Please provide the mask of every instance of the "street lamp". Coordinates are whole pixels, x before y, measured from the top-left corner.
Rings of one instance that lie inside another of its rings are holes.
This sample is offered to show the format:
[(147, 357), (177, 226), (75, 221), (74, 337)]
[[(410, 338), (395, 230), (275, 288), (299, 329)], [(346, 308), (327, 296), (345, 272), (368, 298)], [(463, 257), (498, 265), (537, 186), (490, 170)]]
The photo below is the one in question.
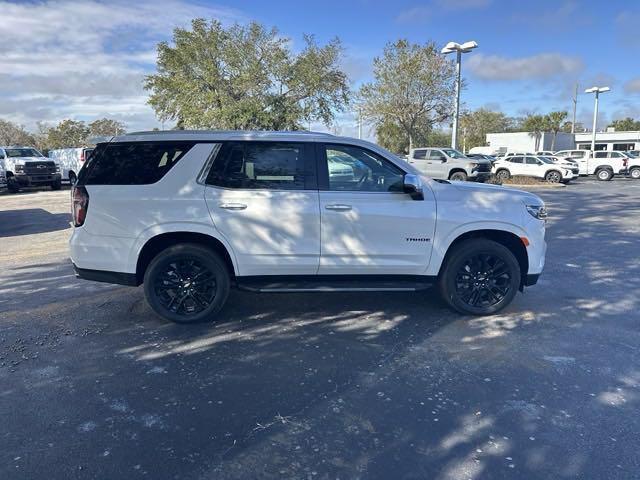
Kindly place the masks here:
[(592, 87), (585, 90), (585, 93), (595, 93), (595, 101), (593, 121), (592, 135), (591, 150), (591, 156), (594, 157), (596, 136), (597, 120), (598, 110), (599, 94), (610, 91), (610, 87)]
[(468, 53), (473, 49), (478, 47), (478, 44), (474, 41), (468, 41), (462, 44), (454, 42), (449, 42), (441, 51), (442, 54), (447, 54), (456, 52), (457, 56), (456, 65), (455, 103), (455, 108), (452, 133), (452, 148), (455, 149), (457, 145), (457, 134), (459, 118), (460, 89), (461, 77), (461, 59), (462, 53)]

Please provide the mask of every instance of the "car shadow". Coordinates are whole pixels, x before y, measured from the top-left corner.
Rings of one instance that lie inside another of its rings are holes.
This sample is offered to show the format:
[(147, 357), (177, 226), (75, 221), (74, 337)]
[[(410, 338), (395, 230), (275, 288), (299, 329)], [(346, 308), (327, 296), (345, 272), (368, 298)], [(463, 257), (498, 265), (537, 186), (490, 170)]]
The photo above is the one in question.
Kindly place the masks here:
[(13, 237), (51, 232), (67, 229), (71, 220), (71, 213), (52, 213), (46, 210), (38, 208), (39, 209), (30, 209), (8, 210), (0, 211), (0, 237)]

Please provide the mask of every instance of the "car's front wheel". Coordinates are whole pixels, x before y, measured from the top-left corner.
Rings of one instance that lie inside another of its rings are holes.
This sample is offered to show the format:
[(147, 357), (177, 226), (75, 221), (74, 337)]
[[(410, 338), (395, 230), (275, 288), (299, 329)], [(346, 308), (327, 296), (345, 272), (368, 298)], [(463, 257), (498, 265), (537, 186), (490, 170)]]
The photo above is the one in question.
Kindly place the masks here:
[(468, 177), (468, 175), (463, 171), (457, 171), (452, 173), (451, 173), (449, 177), (449, 180), (454, 181), (466, 181)]
[(52, 190), (60, 190), (62, 185), (61, 184), (61, 180), (58, 180), (53, 182), (52, 181), (51, 186), (50, 184)]
[(196, 244), (180, 244), (168, 248), (159, 254), (152, 260), (145, 273), (144, 280), (144, 290), (148, 303), (157, 314), (164, 318), (177, 323), (195, 323), (207, 320), (212, 320), (225, 304), (230, 289), (230, 276), (225, 263), (216, 252)]
[(640, 167), (633, 167), (629, 172), (629, 176), (634, 179), (640, 179)]
[(553, 170), (548, 172), (545, 176), (545, 180), (550, 183), (559, 183), (562, 179), (562, 175), (557, 171)]
[(461, 313), (472, 315), (487, 315), (496, 313), (511, 303), (520, 286), (521, 278), (520, 266), (514, 254), (506, 247), (496, 242), (486, 239), (468, 239), (455, 246), (447, 256), (439, 277), (439, 288), (444, 299), (452, 308)]

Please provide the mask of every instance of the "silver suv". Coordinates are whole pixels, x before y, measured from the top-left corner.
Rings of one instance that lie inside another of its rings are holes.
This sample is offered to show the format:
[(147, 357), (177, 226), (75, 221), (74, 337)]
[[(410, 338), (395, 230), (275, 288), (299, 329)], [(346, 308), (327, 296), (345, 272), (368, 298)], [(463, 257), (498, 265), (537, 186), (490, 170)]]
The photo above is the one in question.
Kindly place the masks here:
[(492, 163), (488, 159), (470, 158), (457, 150), (450, 148), (417, 148), (411, 150), (407, 158), (408, 162), (427, 176), (436, 179), (464, 181), (468, 180), (485, 181), (491, 176)]

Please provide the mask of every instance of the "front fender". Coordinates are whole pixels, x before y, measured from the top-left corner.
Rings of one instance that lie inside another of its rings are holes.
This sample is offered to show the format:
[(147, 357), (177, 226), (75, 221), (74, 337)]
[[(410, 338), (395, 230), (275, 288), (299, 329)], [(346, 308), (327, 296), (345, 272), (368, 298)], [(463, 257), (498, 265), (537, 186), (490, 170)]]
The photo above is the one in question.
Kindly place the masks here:
[(436, 227), (436, 236), (433, 246), (430, 264), (426, 274), (429, 275), (436, 275), (439, 273), (441, 266), (448, 251), (453, 242), (461, 236), (470, 232), (482, 230), (492, 230), (508, 232), (513, 234), (519, 237), (526, 236), (526, 231), (520, 226), (508, 222), (486, 221), (475, 221), (460, 225), (448, 232), (441, 238), (437, 233)]

